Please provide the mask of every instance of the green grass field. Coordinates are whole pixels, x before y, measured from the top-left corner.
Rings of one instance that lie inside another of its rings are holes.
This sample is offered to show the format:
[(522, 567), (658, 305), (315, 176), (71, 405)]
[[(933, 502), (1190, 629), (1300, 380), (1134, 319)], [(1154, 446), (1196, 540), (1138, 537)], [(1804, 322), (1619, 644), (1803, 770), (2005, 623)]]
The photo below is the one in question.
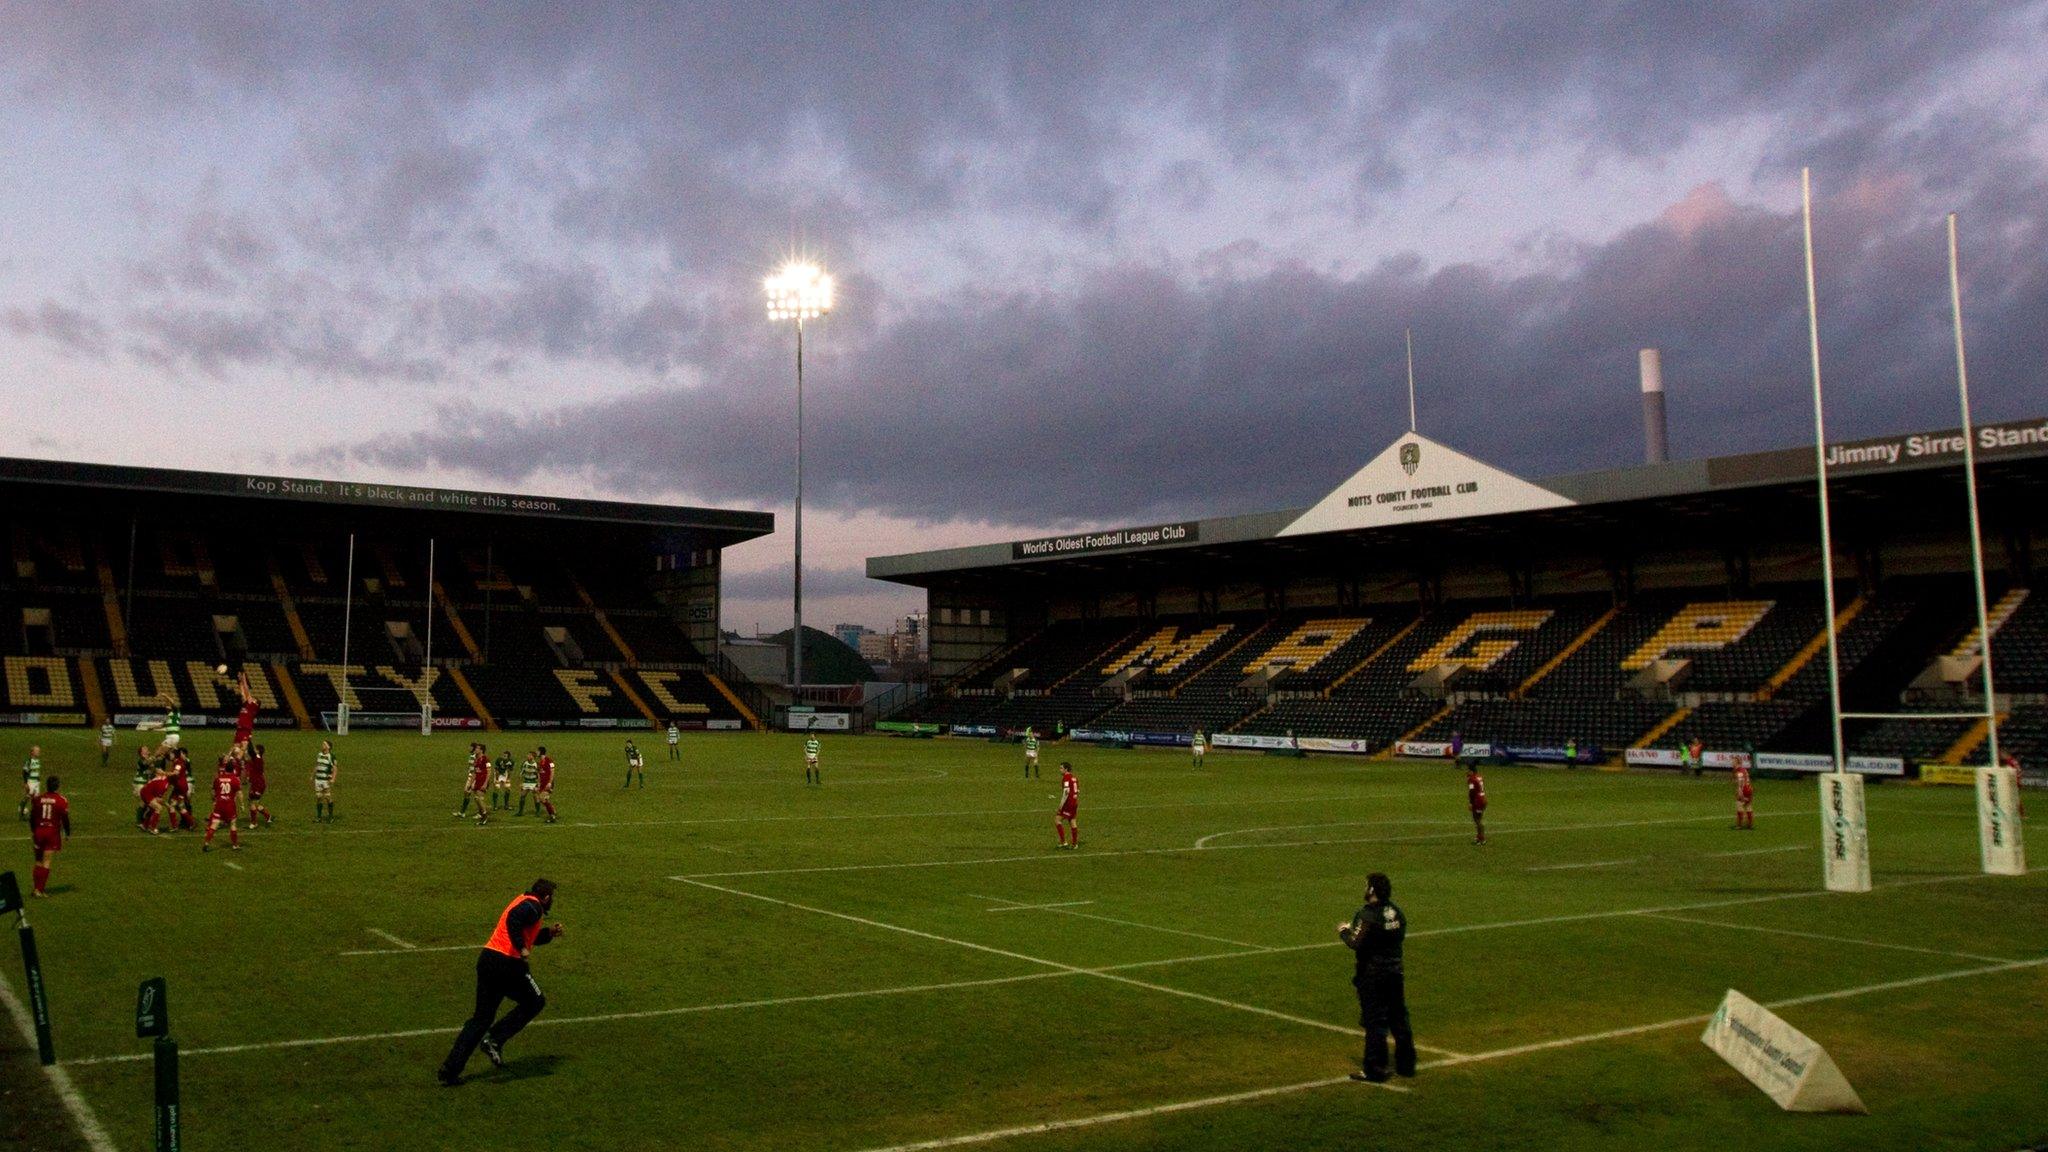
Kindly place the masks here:
[[(1488, 772), (1491, 843), (1472, 845), (1460, 774), (1445, 766), (1216, 754), (1198, 775), (1180, 754), (1050, 746), (1045, 779), (1022, 780), (1017, 748), (982, 743), (826, 737), (824, 788), (802, 785), (796, 737), (691, 734), (676, 768), (653, 738), (646, 790), (620, 790), (622, 736), (553, 732), (563, 823), (501, 817), (485, 829), (455, 820), (464, 737), (360, 734), (343, 741), (338, 822), (311, 823), (310, 735), (270, 734), (273, 829), (246, 835), (243, 852), (201, 855), (196, 834), (151, 839), (132, 831), (127, 748), (103, 771), (84, 731), (0, 731), (7, 777), (35, 738), (72, 799), (77, 834), (61, 858), (52, 900), (33, 903), (63, 1068), (121, 1149), (149, 1146), (150, 1065), (131, 1025), (136, 982), (163, 973), (183, 1059), (187, 1148), (869, 1149), (957, 1143), (995, 1148), (1712, 1148), (2009, 1149), (2048, 1139), (2048, 881), (1980, 876), (1970, 792), (1888, 785), (1869, 790), (1876, 892), (1820, 894), (1816, 790), (1810, 782), (1760, 782), (1757, 832), (1733, 832), (1727, 781), (1507, 767)], [(475, 952), (504, 903), (539, 874), (558, 880), (566, 939), (535, 953), (547, 1013), (509, 1047), (503, 1072), (476, 1058), (464, 1086), (439, 1088), (431, 1073), (469, 1008)], [(1411, 922), (1407, 984), (1424, 1070), (1396, 1090), (1343, 1082), (1360, 1055), (1348, 954), (1332, 935), (1374, 869), (1388, 871)], [(1698, 1042), (1704, 1018), (1731, 986), (1770, 1005), (1827, 1047), (1871, 1108), (1870, 1117), (1786, 1115)], [(0, 1030), (7, 1138), (36, 1149), (88, 1147), (15, 1029)], [(1083, 850), (1058, 852), (1051, 826), (1057, 760), (1074, 758), (1082, 781)], [(10, 941), (1, 973), (18, 996), (23, 976)], [(25, 834), (3, 864), (28, 881)], [(191, 742), (210, 767), (218, 735)]]

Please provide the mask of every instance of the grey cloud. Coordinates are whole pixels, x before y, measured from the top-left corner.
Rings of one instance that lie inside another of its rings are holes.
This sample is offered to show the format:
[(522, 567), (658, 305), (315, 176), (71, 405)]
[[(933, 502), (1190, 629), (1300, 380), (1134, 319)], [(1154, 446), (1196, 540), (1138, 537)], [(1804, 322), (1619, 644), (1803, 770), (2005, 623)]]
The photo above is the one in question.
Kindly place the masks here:
[[(1663, 347), (1680, 449), (1700, 456), (1793, 443), (1806, 423), (1804, 305), (1797, 219), (1703, 189), (1657, 221), (1586, 252), (1570, 271), (1507, 276), (1469, 265), (1433, 271), (1399, 261), (1348, 280), (1286, 264), (1257, 277), (1198, 277), (1165, 265), (1126, 265), (1098, 275), (1071, 294), (1017, 292), (915, 304), (897, 321), (830, 335), (808, 367), (808, 451), (813, 505), (926, 519), (973, 518), (1022, 523), (1254, 510), (1313, 500), (1404, 426), (1400, 330), (1416, 330), (1423, 431), (1532, 475), (1629, 462), (1637, 453), (1634, 350)], [(756, 320), (709, 388), (662, 390), (529, 419), (456, 412), (413, 440), (356, 449), (360, 457), (387, 466), (453, 465), (512, 483), (541, 468), (582, 472), (615, 490), (759, 503), (784, 495), (791, 453), (788, 365), (770, 351), (781, 343)], [(1912, 214), (1913, 201), (1853, 188), (1822, 202), (1823, 340), (1843, 436), (1949, 422), (1951, 390), (1938, 219)], [(1979, 410), (1989, 419), (2039, 405), (2038, 318), (2048, 299), (2034, 256), (1984, 228), (1987, 251), (1972, 253), (1972, 326), (1980, 331)]]
[(47, 299), (32, 308), (10, 307), (0, 310), (0, 327), (17, 336), (43, 338), (70, 353), (97, 360), (105, 359), (109, 353), (110, 339), (108, 329), (104, 323), (80, 309)]

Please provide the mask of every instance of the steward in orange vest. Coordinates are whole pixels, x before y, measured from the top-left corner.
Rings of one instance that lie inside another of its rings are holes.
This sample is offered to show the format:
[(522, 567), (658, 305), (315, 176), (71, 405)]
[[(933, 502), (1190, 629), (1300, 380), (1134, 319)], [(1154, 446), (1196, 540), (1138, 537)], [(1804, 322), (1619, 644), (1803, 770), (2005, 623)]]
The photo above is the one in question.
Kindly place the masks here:
[[(527, 960), (531, 949), (563, 936), (562, 924), (543, 925), (543, 917), (552, 907), (556, 885), (543, 877), (506, 906), (478, 958), (475, 1008), (437, 1074), (442, 1085), (459, 1085), (468, 1059), (479, 1046), (494, 1066), (503, 1067), (502, 1046), (540, 1013), (547, 1001), (532, 976)], [(508, 997), (515, 1003), (511, 1011), (494, 1023), (499, 1005)]]

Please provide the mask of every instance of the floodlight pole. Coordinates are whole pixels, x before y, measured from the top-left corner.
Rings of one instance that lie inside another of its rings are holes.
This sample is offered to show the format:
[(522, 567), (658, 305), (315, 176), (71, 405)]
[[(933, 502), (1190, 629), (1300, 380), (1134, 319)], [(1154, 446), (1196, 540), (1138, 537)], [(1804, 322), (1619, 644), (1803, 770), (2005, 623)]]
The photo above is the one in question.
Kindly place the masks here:
[(1827, 456), (1817, 319), (1817, 309), (1811, 217), (1810, 169), (1802, 169), (1802, 211), (1806, 289), (1808, 310), (1818, 494), (1824, 588), (1830, 710), (1834, 771), (1840, 773), (1845, 771), (1835, 588), (1828, 485)]
[(2000, 763), (1992, 662), (1992, 637), (1989, 629), (1974, 448), (1975, 435), (1971, 417), (1961, 310), (1956, 214), (1947, 215), (1948, 260), (1963, 445), (1970, 536), (1983, 694), (1983, 714), (1987, 726), (1988, 764), (1995, 769)]
[(355, 534), (351, 531), (349, 538), (345, 579), (344, 632), (342, 649), (341, 690), (337, 704), (337, 716), (336, 735), (348, 736), (348, 691), (350, 647), (350, 634), (352, 630), (353, 568), (355, 550)]
[(803, 318), (800, 313), (795, 319), (796, 351), (796, 483), (794, 512), (793, 623), (791, 650), (792, 688), (792, 705), (800, 703), (803, 681), (802, 647), (803, 614), (802, 610), (804, 454), (803, 383)]

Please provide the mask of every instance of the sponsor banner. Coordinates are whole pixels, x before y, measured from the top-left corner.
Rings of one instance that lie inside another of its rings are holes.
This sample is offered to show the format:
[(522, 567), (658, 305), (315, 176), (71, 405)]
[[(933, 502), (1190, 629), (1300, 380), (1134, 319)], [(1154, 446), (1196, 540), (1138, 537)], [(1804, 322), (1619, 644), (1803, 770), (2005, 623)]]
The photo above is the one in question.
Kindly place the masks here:
[(614, 729), (622, 726), (617, 718), (600, 718), (580, 718), (575, 726), (586, 729)]
[(744, 729), (744, 722), (738, 719), (713, 719), (705, 722), (704, 727), (708, 730), (736, 731)]
[(1045, 558), (1172, 545), (1191, 544), (1199, 540), (1198, 522), (1188, 521), (1140, 527), (1109, 529), (1101, 531), (1049, 537), (1012, 543), (1013, 560)]
[(716, 620), (716, 604), (711, 602), (691, 602), (686, 609), (686, 620), (691, 623), (708, 623)]
[[(1564, 746), (1520, 746), (1508, 745), (1504, 750), (1508, 757), (1517, 761), (1563, 763), (1570, 759)], [(1594, 764), (1604, 759), (1603, 750), (1596, 746), (1582, 745), (1576, 751), (1575, 762), (1581, 764)]]
[(1321, 738), (1301, 738), (1296, 741), (1296, 747), (1305, 751), (1348, 754), (1371, 754), (1378, 750), (1374, 742), (1351, 739)]
[(2026, 870), (2018, 790), (2018, 771), (2008, 767), (1980, 767), (1975, 770), (1983, 872), (1990, 874), (2018, 876), (2025, 874)]
[(1427, 758), (1448, 758), (1451, 754), (1451, 744), (1443, 742), (1411, 741), (1401, 741), (1396, 744), (1395, 749), (1399, 755), (1410, 757)]
[(83, 714), (69, 713), (9, 713), (0, 715), (0, 724), (24, 726), (80, 726), (87, 724), (87, 719)]
[[(1760, 753), (1754, 756), (1754, 766), (1757, 770), (1831, 774), (1835, 766), (1831, 757), (1818, 754)], [(1851, 756), (1846, 758), (1846, 767), (1849, 772), (1864, 776), (1902, 777), (1905, 773), (1905, 760), (1895, 757)]]
[[(1742, 752), (1716, 751), (1703, 750), (1701, 756), (1702, 766), (1711, 768), (1730, 769), (1750, 766), (1750, 755)], [(1900, 769), (1903, 771), (1903, 762)]]
[(1405, 434), (1278, 534), (1284, 536), (1380, 527), (1390, 525), (1571, 506), (1574, 501), (1481, 462), (1411, 431)]
[(419, 713), (387, 713), (383, 712), (369, 713), (351, 710), (348, 719), (350, 728), (379, 729), (417, 729), (419, 722)]
[(943, 729), (942, 725), (915, 722), (881, 721), (874, 726), (876, 731), (895, 734), (919, 735), (940, 733)]
[(1867, 1109), (1822, 1047), (1767, 1009), (1731, 988), (1710, 1020), (1700, 1040), (1774, 1100), (1784, 1111), (1867, 1113)]
[(1684, 764), (1684, 758), (1678, 750), (1653, 748), (1628, 748), (1624, 754), (1625, 763), (1630, 766), (1676, 768)]
[(1934, 764), (1923, 764), (1920, 768), (1918, 780), (1926, 784), (1965, 786), (1976, 786), (1975, 770), (1969, 767)]
[(1232, 748), (1266, 750), (1282, 750), (1294, 747), (1293, 739), (1286, 736), (1231, 734), (1226, 733), (1215, 735), (1210, 742), (1212, 746), (1220, 748)]
[(791, 731), (807, 731), (814, 730), (845, 731), (851, 728), (851, 717), (848, 713), (831, 712), (799, 711), (792, 709), (786, 716), (786, 728)]
[(1817, 777), (1821, 800), (1820, 813), (1824, 852), (1824, 872), (1827, 890), (1834, 891), (1866, 892), (1871, 889), (1863, 777), (1850, 773), (1826, 772)]
[(968, 725), (956, 724), (949, 727), (948, 733), (955, 736), (976, 737), (994, 737), (999, 733), (994, 725)]
[(1187, 746), (1191, 741), (1191, 735), (1185, 734), (1113, 730), (1075, 729), (1069, 732), (1070, 739), (1079, 742), (1102, 743), (1123, 743), (1152, 746)]
[(473, 717), (441, 717), (437, 716), (432, 719), (432, 727), (437, 730), (477, 730), (482, 728), (482, 721)]

